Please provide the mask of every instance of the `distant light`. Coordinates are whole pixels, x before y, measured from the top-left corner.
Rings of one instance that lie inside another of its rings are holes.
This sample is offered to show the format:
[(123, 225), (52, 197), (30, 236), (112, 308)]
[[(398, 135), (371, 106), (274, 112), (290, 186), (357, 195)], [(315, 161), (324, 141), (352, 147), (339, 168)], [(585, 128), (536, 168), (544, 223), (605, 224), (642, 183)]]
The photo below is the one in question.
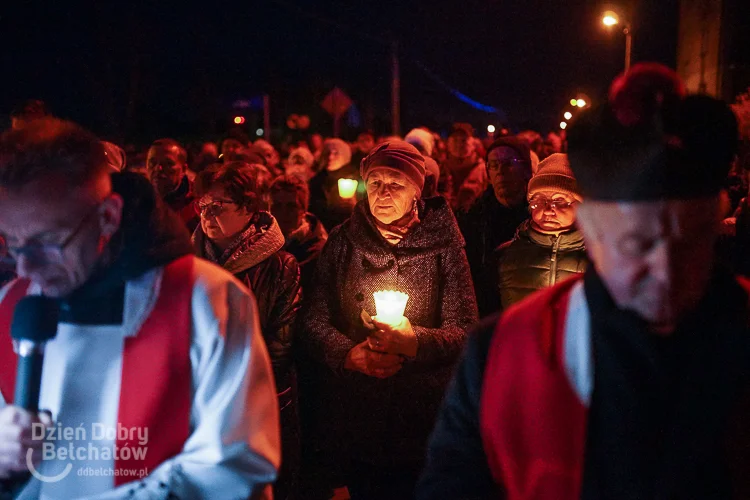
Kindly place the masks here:
[(259, 136), (259, 137), (264, 135), (264, 129), (260, 128), (259, 127), (256, 131), (256, 135)]
[(242, 116), (235, 116), (233, 120), (235, 124), (240, 125), (245, 123), (245, 118)]
[(496, 131), (496, 127), (495, 126), (490, 124), (490, 125), (487, 126), (487, 129), (488, 133), (494, 133)]
[(571, 99), (570, 102), (571, 106), (577, 106), (577, 99)]
[(572, 113), (568, 111), (564, 113), (564, 117), (566, 120), (570, 120), (572, 117)]
[(578, 99), (576, 102), (576, 106), (580, 108), (582, 108), (586, 106), (586, 101), (582, 99)]
[(567, 126), (567, 122), (564, 121), (560, 123), (560, 128), (563, 130), (565, 130)]
[(602, 21), (604, 25), (610, 27), (618, 24), (619, 22), (619, 18), (616, 13), (615, 13), (611, 11), (606, 11), (603, 16)]

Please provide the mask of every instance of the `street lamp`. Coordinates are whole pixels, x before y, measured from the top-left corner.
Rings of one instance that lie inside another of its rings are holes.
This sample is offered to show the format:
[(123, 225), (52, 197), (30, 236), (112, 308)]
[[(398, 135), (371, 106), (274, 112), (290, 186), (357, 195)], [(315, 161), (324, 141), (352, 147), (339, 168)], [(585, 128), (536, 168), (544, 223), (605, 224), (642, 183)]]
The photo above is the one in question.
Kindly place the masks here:
[[(632, 27), (630, 22), (625, 22), (623, 30), (626, 39), (625, 60), (625, 72), (629, 71), (631, 62), (632, 32)], [(610, 27), (620, 24), (619, 16), (614, 11), (606, 11), (603, 15), (602, 22), (605, 26)]]
[(568, 111), (564, 113), (564, 117), (566, 120), (570, 120), (572, 117), (572, 113)]
[(567, 127), (567, 123), (564, 121), (560, 123), (560, 129), (565, 130)]

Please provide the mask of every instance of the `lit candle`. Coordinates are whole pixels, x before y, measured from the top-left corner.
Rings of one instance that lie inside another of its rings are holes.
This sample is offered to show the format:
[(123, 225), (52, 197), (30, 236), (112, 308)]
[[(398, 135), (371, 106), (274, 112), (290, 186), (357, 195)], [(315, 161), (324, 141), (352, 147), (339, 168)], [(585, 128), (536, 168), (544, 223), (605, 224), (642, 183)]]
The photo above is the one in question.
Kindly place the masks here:
[(341, 198), (347, 199), (351, 198), (355, 196), (358, 185), (358, 181), (354, 179), (343, 178), (338, 180), (338, 187), (339, 193)]
[(374, 297), (376, 309), (376, 316), (377, 320), (390, 325), (397, 325), (402, 321), (405, 307), (409, 297), (408, 294), (396, 291), (385, 290), (383, 291), (374, 292)]

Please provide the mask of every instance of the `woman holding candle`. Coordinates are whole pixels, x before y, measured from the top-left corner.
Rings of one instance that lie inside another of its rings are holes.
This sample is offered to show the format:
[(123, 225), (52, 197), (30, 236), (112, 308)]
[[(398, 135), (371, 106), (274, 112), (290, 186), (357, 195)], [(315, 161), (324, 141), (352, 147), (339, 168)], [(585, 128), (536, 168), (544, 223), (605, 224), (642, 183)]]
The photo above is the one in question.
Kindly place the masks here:
[[(327, 454), (342, 451), (340, 463), (352, 498), (409, 498), (421, 467), (427, 439), (454, 363), (464, 344), (466, 329), (477, 320), (476, 304), (462, 237), (450, 209), (443, 198), (420, 199), (425, 173), (424, 158), (414, 147), (400, 140), (379, 145), (362, 161), (361, 174), (367, 188), (367, 199), (358, 203), (350, 219), (332, 231), (319, 260), (316, 281), (302, 323), (305, 354), (312, 360), (320, 386), (314, 393), (319, 426), (315, 433)], [(394, 304), (385, 302), (376, 303), (376, 292), (391, 291), (409, 295), (402, 315), (394, 309), (383, 315), (382, 307)]]

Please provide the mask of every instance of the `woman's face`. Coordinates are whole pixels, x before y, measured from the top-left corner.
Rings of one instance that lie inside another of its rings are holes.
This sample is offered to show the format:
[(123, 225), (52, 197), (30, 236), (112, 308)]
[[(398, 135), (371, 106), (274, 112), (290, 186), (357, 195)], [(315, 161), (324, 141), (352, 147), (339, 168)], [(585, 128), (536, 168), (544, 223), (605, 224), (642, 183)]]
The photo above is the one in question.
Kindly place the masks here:
[(390, 224), (401, 218), (413, 209), (414, 202), (418, 197), (418, 188), (403, 173), (389, 168), (381, 167), (375, 167), (370, 172), (366, 180), (368, 199), (371, 213), (383, 224)]
[(552, 191), (543, 191), (534, 194), (529, 201), (532, 222), (535, 229), (544, 233), (558, 233), (570, 229), (575, 222), (576, 213), (575, 206), (575, 199), (569, 195)]
[(213, 241), (219, 241), (233, 238), (247, 226), (252, 216), (246, 209), (238, 207), (226, 194), (223, 188), (218, 187), (213, 189), (199, 200), (198, 204), (200, 211), (201, 228), (209, 239)]

